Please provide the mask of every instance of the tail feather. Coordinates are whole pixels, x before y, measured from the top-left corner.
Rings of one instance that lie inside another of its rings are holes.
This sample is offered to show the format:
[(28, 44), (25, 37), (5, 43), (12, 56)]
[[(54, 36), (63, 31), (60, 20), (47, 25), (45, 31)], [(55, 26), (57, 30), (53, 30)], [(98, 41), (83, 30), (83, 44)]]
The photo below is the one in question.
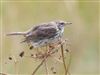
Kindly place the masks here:
[(24, 32), (11, 32), (13, 33), (8, 33), (7, 36), (14, 35), (26, 35), (26, 33)]

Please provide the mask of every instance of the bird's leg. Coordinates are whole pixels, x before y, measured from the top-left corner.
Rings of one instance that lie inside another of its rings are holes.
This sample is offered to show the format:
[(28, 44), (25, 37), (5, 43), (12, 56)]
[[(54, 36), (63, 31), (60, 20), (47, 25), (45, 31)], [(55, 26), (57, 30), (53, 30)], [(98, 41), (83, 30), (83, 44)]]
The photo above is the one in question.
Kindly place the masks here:
[(66, 40), (59, 39), (57, 43), (49, 44), (49, 49), (50, 51), (54, 49), (60, 45), (66, 42), (64, 41)]
[(49, 50), (48, 45), (46, 45), (46, 54)]
[(58, 46), (60, 44), (62, 44), (63, 40), (62, 38), (59, 38), (58, 42)]
[(54, 49), (60, 44), (62, 43), (58, 41), (59, 42), (55, 43), (49, 44), (49, 49), (50, 51)]

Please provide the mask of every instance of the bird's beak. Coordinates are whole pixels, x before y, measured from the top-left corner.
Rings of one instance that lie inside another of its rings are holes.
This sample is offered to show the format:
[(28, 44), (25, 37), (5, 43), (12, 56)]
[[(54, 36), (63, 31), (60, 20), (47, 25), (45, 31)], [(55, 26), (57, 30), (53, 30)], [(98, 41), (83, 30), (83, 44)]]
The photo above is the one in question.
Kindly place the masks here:
[(69, 25), (73, 23), (71, 22), (66, 22), (65, 25)]

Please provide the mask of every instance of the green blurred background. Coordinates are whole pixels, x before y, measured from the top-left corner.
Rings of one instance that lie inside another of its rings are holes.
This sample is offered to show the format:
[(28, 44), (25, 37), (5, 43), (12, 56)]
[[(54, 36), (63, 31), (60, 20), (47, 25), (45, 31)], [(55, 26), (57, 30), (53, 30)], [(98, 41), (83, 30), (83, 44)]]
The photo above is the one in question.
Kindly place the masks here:
[[(99, 50), (98, 52), (99, 48), (99, 25), (99, 1), (93, 0), (89, 1), (89, 0), (82, 1), (84, 0), (77, 0), (71, 1), (65, 0), (48, 0), (44, 1), (40, 0), (17, 0), (3, 0), (1, 3), (1, 10), (0, 10), (2, 22), (2, 28), (1, 28), (3, 32), (2, 39), (3, 43), (2, 44), (2, 55), (0, 58), (2, 61), (0, 64), (1, 66), (2, 64), (2, 72), (11, 74), (15, 74), (15, 68), (14, 64), (10, 61), (11, 63), (4, 64), (6, 63), (4, 62), (9, 60), (6, 59), (11, 55), (13, 54), (15, 57), (19, 59), (18, 55), (17, 55), (20, 51), (24, 50), (28, 51), (28, 48), (26, 44), (20, 44), (20, 40), (21, 41), (23, 37), (15, 36), (17, 37), (9, 37), (5, 36), (8, 32), (19, 31), (25, 31), (32, 27), (33, 25), (45, 22), (47, 22), (55, 20), (60, 20), (69, 21), (73, 23), (72, 25), (65, 28), (65, 30), (64, 37), (69, 39), (71, 43), (72, 56), (72, 60), (70, 69), (70, 73), (73, 75), (99, 75)], [(33, 63), (35, 62), (33, 60), (28, 58), (24, 58), (24, 59), (19, 61), (21, 62), (17, 64), (17, 70), (19, 73), (20, 74), (31, 74), (33, 70), (33, 68), (35, 68), (38, 63), (38, 62)], [(43, 73), (42, 67), (38, 72), (45, 74)], [(57, 75), (62, 75), (62, 70), (60, 74)]]

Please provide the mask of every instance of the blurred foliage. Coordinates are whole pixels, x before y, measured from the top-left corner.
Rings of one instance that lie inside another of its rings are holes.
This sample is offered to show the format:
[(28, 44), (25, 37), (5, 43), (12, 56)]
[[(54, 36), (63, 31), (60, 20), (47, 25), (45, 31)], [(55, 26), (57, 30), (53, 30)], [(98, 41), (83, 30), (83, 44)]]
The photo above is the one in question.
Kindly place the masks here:
[[(3, 72), (8, 73), (15, 73), (14, 68), (15, 70), (15, 66), (11, 64), (6, 64), (5, 66), (4, 62), (6, 61), (7, 57), (13, 54), (18, 58), (17, 54), (21, 51), (23, 50), (28, 51), (28, 46), (27, 48), (26, 44), (21, 44), (20, 41), (21, 41), (23, 37), (18, 37), (20, 36), (14, 37), (10, 37), (4, 36), (7, 34), (5, 33), (16, 31), (25, 31), (32, 27), (34, 25), (36, 25), (40, 23), (47, 22), (55, 20), (59, 20), (59, 19), (72, 22), (73, 23), (72, 25), (65, 28), (65, 33), (64, 37), (69, 39), (69, 40), (71, 43), (71, 48), (73, 56), (72, 55), (72, 60), (71, 64), (70, 71), (72, 75), (94, 75), (99, 74), (99, 67), (98, 69), (99, 63), (99, 51), (98, 53), (99, 47), (98, 43), (99, 39), (99, 31), (98, 27), (99, 23), (99, 0), (73, 0), (65, 0), (65, 2), (62, 0), (43, 0), (45, 1), (37, 0), (1, 0), (5, 2), (1, 2), (2, 6), (2, 7), (0, 11), (1, 15), (0, 14), (3, 23), (2, 24), (3, 33), (2, 37), (3, 43), (2, 54), (2, 58), (3, 60), (1, 64), (0, 62), (0, 65), (3, 65), (2, 70), (3, 68)], [(40, 62), (35, 63), (34, 64), (32, 59), (24, 58), (22, 61), (21, 59), (19, 64), (17, 64), (17, 69), (19, 66), (19, 73), (29, 74), (33, 71), (33, 67), (34, 67)], [(1, 56), (0, 58), (1, 60)], [(42, 71), (41, 69), (40, 71)], [(14, 2), (11, 2), (12, 1)], [(27, 2), (24, 2), (25, 1)], [(62, 71), (61, 72), (62, 74)]]

